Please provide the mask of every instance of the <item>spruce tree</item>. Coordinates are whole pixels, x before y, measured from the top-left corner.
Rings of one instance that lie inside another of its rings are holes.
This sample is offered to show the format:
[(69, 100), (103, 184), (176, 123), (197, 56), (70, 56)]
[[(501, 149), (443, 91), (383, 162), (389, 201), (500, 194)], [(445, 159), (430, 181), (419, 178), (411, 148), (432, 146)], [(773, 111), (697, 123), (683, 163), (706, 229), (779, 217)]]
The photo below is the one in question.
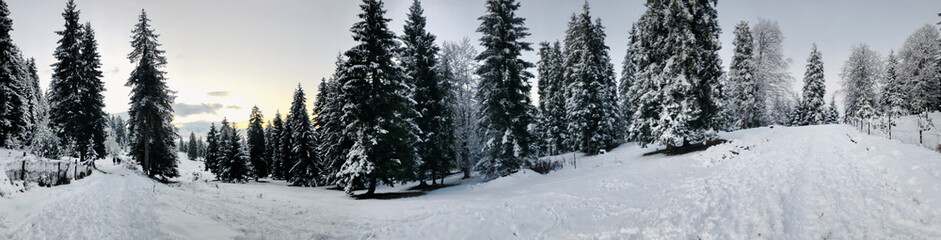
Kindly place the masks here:
[(287, 121), (292, 117), (288, 114), (285, 119), (286, 119), (283, 129), (280, 133), (278, 138), (280, 149), (278, 150), (280, 154), (280, 158), (279, 162), (276, 166), (278, 173), (277, 175), (283, 180), (291, 180), (291, 174), (290, 170), (294, 165), (293, 158), (291, 157), (292, 147), (292, 135), (290, 125)]
[(645, 4), (648, 9), (637, 23), (638, 33), (642, 36), (633, 46), (637, 53), (634, 58), (638, 69), (636, 81), (630, 92), (635, 110), (631, 131), (636, 134), (636, 139), (643, 146), (652, 143), (664, 144), (669, 148), (712, 139), (721, 122), (719, 97), (722, 93), (718, 81), (722, 73), (717, 52), (719, 48), (718, 34), (720, 30), (716, 20), (715, 1), (700, 1), (689, 3), (676, 0), (667, 1), (649, 1)]
[(95, 38), (95, 33), (90, 23), (85, 23), (83, 32), (81, 60), (83, 64), (82, 85), (79, 94), (82, 108), (79, 113), (84, 122), (82, 123), (85, 136), (93, 141), (88, 143), (95, 150), (96, 156), (106, 156), (104, 144), (106, 136), (104, 128), (107, 126), (106, 118), (106, 114), (103, 109), (105, 105), (103, 93), (105, 90), (103, 81), (100, 79), (104, 76), (100, 70), (102, 65), (98, 51), (98, 44)]
[(238, 133), (233, 124), (229, 124), (228, 119), (223, 119), (220, 129), (220, 139), (219, 143), (221, 154), (218, 169), (218, 176), (221, 181), (227, 182), (242, 183), (246, 182), (251, 175), (251, 169), (248, 158), (241, 147), (241, 138)]
[(536, 135), (538, 148), (541, 155), (554, 155), (565, 149), (563, 142), (565, 135), (565, 116), (563, 76), (562, 56), (558, 41), (553, 44), (546, 42), (541, 42), (538, 54), (540, 59), (537, 63), (539, 104), (538, 110)]
[(56, 33), (62, 37), (54, 55), (58, 61), (53, 66), (53, 78), (50, 88), (50, 114), (53, 125), (60, 129), (58, 132), (61, 140), (74, 144), (78, 156), (84, 161), (89, 153), (84, 150), (91, 149), (96, 150), (96, 156), (104, 155), (105, 122), (103, 109), (104, 105), (102, 93), (104, 89), (101, 79), (102, 75), (100, 59), (94, 34), (90, 24), (79, 25), (79, 12), (75, 7), (74, 3), (70, 0), (63, 15), (66, 21), (65, 29)]
[(567, 84), (566, 101), (565, 105), (567, 114), (568, 145), (589, 155), (598, 153), (600, 150), (614, 147), (618, 142), (617, 134), (621, 124), (621, 114), (617, 104), (617, 86), (615, 81), (613, 67), (607, 54), (608, 47), (604, 43), (605, 36), (600, 23), (593, 23), (587, 2), (583, 8), (583, 12), (576, 17), (574, 22), (569, 24), (565, 56), (565, 80)]
[(185, 147), (187, 146), (185, 141), (184, 140), (182, 136), (180, 136), (178, 144), (179, 150), (178, 148), (178, 152), (185, 153), (186, 153), (187, 148)]
[(414, 122), (420, 130), (417, 148), (418, 156), (421, 160), (417, 175), (423, 185), (428, 178), (435, 184), (435, 179), (441, 178), (454, 166), (453, 133), (450, 104), (450, 82), (439, 74), (436, 54), (440, 51), (434, 42), (436, 37), (425, 30), (426, 19), (419, 1), (414, 0), (409, 10), (404, 28), (404, 34), (401, 38), (404, 44), (402, 51), (402, 64), (408, 76), (415, 87), (413, 98), (415, 102), (415, 108), (419, 114)]
[(311, 121), (306, 108), (306, 97), (299, 83), (295, 92), (287, 122), (287, 131), (291, 137), (290, 143), (291, 143), (286, 163), (289, 163), (289, 182), (296, 186), (317, 186), (317, 180), (319, 173), (317, 155), (315, 151), (316, 138), (313, 133)]
[(634, 107), (632, 104), (631, 99), (630, 90), (634, 83), (636, 78), (637, 68), (634, 58), (635, 52), (634, 45), (638, 40), (638, 35), (636, 25), (632, 25), (629, 36), (629, 40), (624, 59), (622, 63), (622, 68), (618, 87), (619, 105), (623, 116), (624, 128), (620, 131), (624, 140), (631, 140), (633, 135), (630, 131), (629, 125), (633, 122)]
[(802, 91), (802, 100), (799, 106), (798, 120), (797, 125), (815, 125), (822, 124), (824, 120), (824, 104), (825, 84), (823, 64), (821, 54), (817, 49), (816, 43), (814, 44), (810, 55), (808, 59), (807, 69), (805, 73), (803, 90)]
[(534, 76), (526, 70), (534, 65), (522, 59), (521, 54), (525, 51), (533, 51), (529, 43), (521, 40), (530, 35), (524, 24), (525, 19), (515, 14), (521, 5), (514, 0), (487, 0), (485, 15), (480, 17), (481, 24), (477, 31), (483, 35), (480, 39), (480, 43), (485, 49), (475, 58), (483, 63), (477, 70), (480, 80), (477, 96), (480, 106), (480, 118), (479, 125), (482, 141), (482, 160), (478, 165), (481, 173), (491, 178), (506, 175), (519, 169), (523, 163), (533, 159), (533, 154), (530, 148), (531, 137), (527, 129), (532, 120), (529, 94), (530, 90), (528, 80)]
[(387, 27), (389, 20), (384, 17), (383, 3), (376, 0), (364, 0), (359, 15), (362, 21), (354, 24), (351, 31), (358, 45), (345, 52), (346, 59), (343, 76), (339, 80), (345, 101), (343, 120), (347, 125), (345, 134), (352, 139), (353, 145), (342, 168), (338, 174), (339, 180), (347, 193), (351, 193), (356, 182), (366, 183), (368, 187), (367, 195), (373, 194), (378, 184), (391, 184), (413, 179), (419, 160), (416, 153), (415, 145), (419, 140), (417, 135), (418, 131), (413, 118), (419, 114), (412, 107), (414, 87), (404, 69), (394, 61), (395, 53), (400, 50), (395, 36)]
[(214, 123), (211, 123), (210, 129), (207, 133), (207, 139), (206, 137), (207, 144), (206, 149), (206, 153), (204, 158), (205, 170), (210, 171), (218, 177), (218, 167), (221, 156), (219, 141), (220, 137), (219, 133), (215, 127)]
[(265, 159), (266, 142), (263, 124), (264, 119), (261, 111), (257, 106), (253, 106), (251, 111), (247, 133), (247, 145), (249, 158), (254, 171), (252, 175), (253, 175), (255, 179), (267, 177), (269, 174), (268, 163)]
[[(81, 107), (81, 103), (72, 97), (78, 92), (82, 82), (83, 68), (81, 60), (81, 50), (82, 28), (79, 22), (79, 12), (72, 0), (67, 3), (65, 10), (62, 15), (65, 20), (65, 30), (55, 32), (61, 36), (54, 54), (57, 62), (53, 64), (53, 74), (48, 95), (50, 123), (57, 133), (64, 146), (80, 141), (73, 136), (79, 134), (85, 135), (77, 122), (82, 119), (73, 116)], [(81, 141), (88, 140), (84, 136)]]
[(172, 124), (173, 116), (172, 106), (174, 98), (166, 84), (165, 73), (161, 70), (166, 64), (166, 59), (163, 55), (164, 51), (158, 49), (157, 36), (151, 28), (146, 12), (142, 10), (138, 23), (133, 31), (132, 42), (133, 51), (129, 55), (129, 59), (136, 65), (126, 85), (131, 87), (131, 98), (128, 123), (131, 140), (131, 156), (141, 164), (145, 173), (152, 178), (166, 179), (177, 176), (177, 156), (172, 150), (176, 148), (173, 139), (176, 131)]
[(5, 1), (0, 2), (0, 146), (9, 147), (17, 147), (27, 132), (27, 126), (29, 122), (27, 108), (24, 108), (28, 102), (28, 96), (24, 90), (26, 90), (24, 83), (29, 81), (23, 77), (28, 77), (28, 73), (24, 71), (25, 62), (19, 54), (19, 51), (13, 42), (10, 33), (12, 30), (12, 20), (9, 16), (10, 12)]
[(892, 127), (896, 125), (895, 119), (903, 115), (908, 113), (904, 99), (906, 94), (904, 81), (899, 75), (898, 71), (899, 63), (898, 59), (892, 51), (887, 58), (885, 72), (885, 76), (882, 93), (882, 112), (885, 117), (885, 122), (883, 123), (890, 139), (892, 138)]
[(194, 133), (192, 132), (191, 132), (188, 143), (186, 146), (186, 151), (188, 159), (192, 160), (196, 160), (198, 156), (197, 140)]
[(271, 162), (269, 168), (273, 179), (284, 179), (284, 167), (283, 169), (284, 153), (281, 138), (281, 136), (285, 130), (283, 121), (280, 112), (278, 111), (272, 121), (271, 126), (271, 130), (267, 133), (268, 137), (267, 141), (270, 149)]
[(831, 100), (829, 105), (826, 110), (825, 117), (825, 123), (828, 124), (837, 124), (839, 121), (840, 116), (835, 103), (835, 98), (831, 97)]
[[(346, 154), (352, 143), (343, 133), (345, 125), (341, 121), (342, 113), (341, 93), (335, 78), (324, 79), (319, 86), (319, 89), (315, 106), (313, 110), (316, 136), (319, 140), (317, 147), (317, 151), (322, 163), (322, 178), (324, 184), (335, 184), (337, 180), (337, 174), (340, 170), (346, 159)], [(343, 62), (338, 60), (338, 67)]]
[(760, 114), (758, 106), (758, 86), (754, 78), (753, 47), (754, 42), (747, 22), (743, 21), (736, 25), (734, 33), (735, 37), (732, 43), (735, 47), (733, 51), (733, 57), (730, 68), (729, 79), (730, 87), (724, 90), (730, 95), (730, 104), (726, 109), (731, 112), (729, 121), (733, 124), (733, 129), (745, 129), (759, 126)]

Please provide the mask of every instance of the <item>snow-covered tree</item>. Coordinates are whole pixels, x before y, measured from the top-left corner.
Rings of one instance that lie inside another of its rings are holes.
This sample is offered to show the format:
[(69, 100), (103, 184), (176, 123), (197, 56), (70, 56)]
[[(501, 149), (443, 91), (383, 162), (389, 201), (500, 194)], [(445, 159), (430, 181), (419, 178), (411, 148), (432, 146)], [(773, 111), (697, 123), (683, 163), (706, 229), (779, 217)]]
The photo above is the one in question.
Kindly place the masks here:
[(825, 111), (825, 121), (823, 121), (827, 124), (835, 124), (839, 123), (840, 116), (835, 103), (835, 97), (831, 97), (831, 99), (830, 103)]
[(340, 170), (346, 161), (346, 156), (349, 149), (352, 145), (352, 140), (343, 133), (346, 125), (342, 120), (343, 112), (343, 107), (346, 103), (337, 80), (342, 77), (344, 61), (342, 57), (338, 57), (336, 64), (336, 69), (332, 78), (323, 80), (319, 87), (316, 102), (313, 111), (314, 116), (315, 132), (319, 140), (317, 148), (317, 151), (322, 163), (322, 180), (324, 184), (337, 184), (337, 174)]
[(475, 167), (480, 157), (481, 138), (478, 129), (479, 111), (479, 103), (475, 97), (476, 96), (479, 79), (475, 74), (479, 64), (475, 59), (478, 53), (467, 37), (458, 42), (446, 42), (442, 45), (441, 58), (441, 63), (448, 65), (444, 69), (449, 70), (452, 81), (453, 91), (451, 95), (454, 99), (452, 107), (455, 140), (454, 145), (456, 156), (456, 161), (464, 174), (464, 178), (469, 178), (471, 170)]
[(222, 181), (226, 182), (245, 183), (252, 175), (250, 161), (240, 144), (241, 138), (238, 132), (235, 128), (234, 123), (230, 124), (227, 119), (223, 119), (219, 132), (219, 147), (221, 156), (218, 162), (218, 178)]
[(425, 30), (426, 20), (420, 1), (414, 0), (409, 10), (401, 39), (404, 44), (401, 60), (404, 68), (414, 87), (414, 92), (411, 97), (415, 100), (414, 107), (419, 114), (414, 120), (419, 130), (418, 135), (417, 150), (420, 161), (417, 176), (423, 186), (428, 178), (435, 184), (435, 179), (443, 179), (447, 175), (454, 165), (454, 153), (453, 149), (454, 135), (452, 123), (450, 90), (452, 86), (448, 75), (442, 75), (437, 68), (438, 64), (437, 54), (439, 49), (434, 42), (436, 37)]
[(640, 40), (633, 45), (637, 53), (634, 57), (638, 69), (636, 82), (631, 89), (632, 103), (635, 107), (634, 119), (631, 129), (642, 146), (652, 143), (662, 144), (670, 148), (694, 142), (702, 142), (715, 137), (715, 132), (721, 123), (719, 98), (722, 94), (718, 82), (722, 73), (717, 52), (720, 47), (718, 39), (719, 28), (716, 16), (715, 1), (688, 2), (676, 0), (668, 1), (650, 1), (646, 2), (647, 10), (637, 23)]
[(290, 136), (290, 152), (286, 153), (284, 163), (288, 164), (288, 173), (287, 180), (296, 186), (317, 186), (317, 180), (319, 173), (317, 155), (315, 151), (316, 141), (316, 137), (313, 132), (312, 125), (306, 106), (306, 96), (299, 83), (298, 84), (286, 123), (286, 131)]
[(347, 125), (345, 133), (353, 142), (345, 162), (337, 175), (346, 192), (350, 195), (356, 183), (365, 183), (368, 187), (366, 194), (373, 194), (378, 183), (387, 184), (414, 179), (414, 174), (420, 161), (416, 153), (415, 144), (419, 141), (418, 130), (413, 118), (418, 115), (413, 106), (412, 96), (414, 87), (404, 69), (396, 63), (395, 55), (399, 48), (394, 33), (388, 30), (388, 20), (384, 16), (383, 2), (375, 0), (364, 0), (360, 7), (363, 12), (358, 15), (362, 21), (355, 23), (351, 30), (357, 45), (345, 53), (346, 60), (342, 77), (338, 79), (345, 103), (342, 120)]
[(13, 42), (10, 33), (13, 29), (7, 5), (4, 0), (0, 5), (0, 146), (9, 147), (19, 147), (21, 141), (25, 141), (29, 131), (32, 117), (29, 111), (30, 92), (29, 83), (31, 79), (26, 61), (22, 57)]
[(120, 156), (122, 150), (120, 146), (116, 140), (115, 136), (110, 128), (106, 128), (105, 130), (106, 134), (106, 138), (104, 142), (104, 144), (107, 156), (116, 157)]
[(173, 116), (172, 104), (175, 98), (167, 87), (164, 73), (161, 69), (166, 65), (166, 59), (163, 55), (164, 51), (158, 49), (157, 36), (151, 28), (146, 13), (143, 9), (134, 30), (131, 43), (134, 50), (127, 57), (136, 65), (126, 85), (132, 88), (128, 122), (131, 141), (131, 148), (130, 155), (142, 165), (144, 171), (148, 176), (165, 180), (171, 177), (178, 176), (177, 165), (177, 155), (172, 151), (176, 148), (174, 140), (176, 129), (172, 124)]
[(538, 139), (537, 146), (541, 155), (555, 155), (567, 149), (563, 143), (566, 134), (565, 89), (563, 76), (564, 70), (561, 48), (559, 42), (552, 44), (544, 42), (540, 44), (539, 53), (540, 59), (537, 64), (539, 104), (537, 118), (537, 128), (534, 135)]
[(905, 79), (906, 90), (909, 94), (905, 100), (910, 104), (910, 109), (913, 113), (918, 114), (927, 111), (937, 110), (941, 105), (941, 75), (941, 61), (938, 61), (938, 57), (941, 52), (941, 45), (938, 44), (939, 30), (927, 24), (920, 28), (908, 38), (899, 52), (901, 63), (899, 69), (899, 74), (901, 78)]
[(792, 101), (794, 80), (788, 71), (790, 59), (786, 58), (783, 52), (783, 45), (784, 37), (776, 21), (765, 19), (760, 19), (752, 28), (752, 36), (754, 40), (753, 61), (755, 71), (753, 77), (757, 85), (758, 91), (756, 109), (759, 114), (761, 126), (776, 124), (786, 124), (791, 110), (781, 108), (776, 110), (773, 106), (786, 106), (793, 105), (797, 102), (777, 102), (781, 101)]
[(211, 123), (210, 129), (207, 133), (206, 142), (207, 140), (206, 152), (204, 160), (205, 169), (213, 173), (218, 177), (219, 173), (218, 168), (220, 160), (221, 162), (222, 155), (220, 147), (221, 134), (216, 130), (214, 123)]
[(79, 25), (79, 13), (73, 1), (69, 1), (63, 14), (65, 21), (65, 30), (56, 32), (61, 38), (54, 54), (57, 61), (53, 66), (53, 76), (48, 97), (51, 122), (59, 135), (61, 140), (75, 144), (76, 148), (80, 150), (75, 153), (84, 161), (87, 156), (85, 150), (92, 146), (98, 156), (104, 155), (104, 139), (105, 115), (103, 111), (104, 103), (101, 64), (94, 32), (90, 24)]
[(128, 142), (128, 138), (127, 127), (126, 123), (121, 116), (111, 116), (108, 122), (110, 128), (114, 136), (116, 141), (122, 149), (126, 149)]
[(187, 158), (191, 160), (196, 160), (198, 156), (197, 140), (194, 133), (192, 131), (189, 137), (189, 141), (185, 147), (187, 155)]
[(892, 127), (897, 125), (895, 119), (903, 115), (908, 113), (907, 104), (904, 100), (906, 96), (905, 87), (905, 82), (899, 75), (898, 69), (900, 64), (898, 59), (892, 51), (887, 57), (884, 75), (884, 81), (881, 93), (881, 109), (884, 120), (883, 124), (890, 139), (892, 138)]
[(265, 158), (266, 142), (263, 124), (264, 118), (262, 113), (257, 106), (253, 106), (251, 111), (248, 128), (246, 133), (247, 137), (248, 156), (253, 167), (253, 175), (255, 179), (267, 177), (270, 173), (268, 168), (269, 164)]
[(483, 158), (477, 166), (481, 173), (491, 178), (508, 174), (519, 169), (521, 165), (534, 157), (530, 147), (531, 137), (527, 129), (532, 121), (529, 93), (531, 88), (528, 81), (533, 75), (526, 70), (534, 65), (522, 59), (521, 54), (525, 51), (533, 51), (529, 43), (521, 40), (530, 35), (524, 24), (525, 19), (515, 14), (521, 5), (514, 0), (487, 0), (485, 15), (478, 18), (482, 23), (476, 31), (483, 35), (480, 39), (480, 43), (485, 49), (475, 58), (482, 63), (477, 70), (480, 79), (477, 96), (480, 106), (480, 119), (478, 123), (481, 133)]
[(569, 24), (564, 55), (564, 81), (567, 85), (565, 95), (565, 109), (567, 114), (566, 129), (568, 133), (566, 140), (566, 145), (572, 146), (573, 150), (585, 152), (587, 154), (597, 154), (600, 150), (611, 148), (617, 145), (619, 141), (617, 134), (621, 129), (622, 118), (617, 103), (617, 85), (614, 74), (613, 67), (607, 54), (608, 47), (604, 43), (605, 36), (600, 21), (593, 24), (587, 1), (581, 13)]
[[(849, 117), (856, 118), (862, 120), (868, 120), (874, 112), (877, 102), (876, 88), (881, 80), (883, 72), (883, 63), (880, 56), (866, 44), (861, 44), (854, 47), (849, 58), (841, 69), (841, 73), (843, 92), (846, 96), (845, 103), (845, 111)], [(860, 115), (856, 113), (868, 114), (866, 116)]]
[(824, 71), (821, 53), (817, 49), (816, 43), (814, 44), (809, 57), (804, 79), (804, 85), (802, 91), (802, 98), (797, 110), (797, 118), (793, 124), (800, 125), (815, 125), (822, 124), (825, 119), (825, 113), (824, 109), (825, 103), (824, 97), (825, 93), (825, 86)]
[(636, 25), (632, 25), (629, 36), (629, 40), (622, 67), (618, 89), (619, 103), (625, 125), (621, 131), (623, 140), (631, 140), (633, 135), (629, 130), (629, 126), (633, 121), (634, 107), (631, 101), (630, 90), (634, 83), (636, 78), (637, 67), (634, 58), (635, 52), (634, 45), (638, 40), (638, 34), (636, 29)]
[(759, 127), (764, 104), (759, 102), (759, 92), (758, 85), (754, 77), (755, 69), (755, 65), (753, 61), (754, 53), (754, 42), (747, 22), (743, 21), (736, 25), (734, 33), (735, 37), (733, 41), (734, 49), (729, 74), (728, 84), (724, 90), (729, 99), (726, 109), (730, 118), (726, 120), (730, 123), (733, 130)]

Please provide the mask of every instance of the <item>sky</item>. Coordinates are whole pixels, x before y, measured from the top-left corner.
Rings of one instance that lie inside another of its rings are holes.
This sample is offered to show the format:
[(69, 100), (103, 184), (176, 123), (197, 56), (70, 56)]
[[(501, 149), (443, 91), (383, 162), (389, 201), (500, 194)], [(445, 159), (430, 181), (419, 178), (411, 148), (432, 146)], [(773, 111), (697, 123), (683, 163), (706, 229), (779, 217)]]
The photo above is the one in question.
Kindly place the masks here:
[[(209, 122), (218, 122), (224, 117), (245, 127), (252, 106), (257, 105), (269, 120), (277, 110), (286, 115), (295, 89), (300, 85), (308, 96), (307, 106), (311, 109), (320, 79), (331, 76), (337, 55), (355, 45), (348, 30), (358, 19), (360, 1), (296, 0), (263, 1), (259, 0), (76, 0), (81, 22), (89, 22), (95, 30), (102, 59), (105, 87), (105, 111), (114, 114), (127, 113), (129, 88), (124, 86), (133, 67), (129, 60), (131, 31), (142, 8), (146, 10), (168, 60), (166, 68), (168, 86), (176, 92), (175, 123), (183, 133), (207, 131)], [(823, 56), (828, 99), (840, 89), (839, 71), (854, 45), (865, 43), (884, 56), (891, 50), (900, 48), (908, 36), (921, 26), (941, 21), (937, 14), (941, 9), (941, 1), (817, 0), (778, 1), (774, 0), (722, 0), (717, 5), (721, 34), (723, 67), (727, 69), (731, 58), (734, 25), (741, 21), (756, 23), (759, 18), (777, 21), (784, 36), (784, 54), (792, 61), (789, 70), (795, 80), (794, 89), (799, 92), (811, 46), (815, 42)], [(55, 32), (64, 29), (63, 10), (67, 0), (8, 0), (14, 30), (10, 35), (26, 56), (36, 58), (43, 88), (47, 89), (52, 74), (50, 65), (55, 61), (52, 55), (59, 39)], [(469, 37), (476, 44), (480, 34), (475, 32), (485, 6), (483, 0), (426, 0), (422, 2), (427, 19), (427, 30), (437, 36), (437, 44)], [(571, 14), (582, 11), (583, 0), (520, 0), (519, 16), (526, 18), (525, 24), (532, 35), (523, 40), (534, 43), (561, 40)], [(618, 74), (624, 55), (630, 26), (645, 11), (642, 0), (589, 0), (593, 17), (601, 18), (607, 34), (606, 42)], [(387, 18), (391, 18), (390, 29), (400, 35), (410, 0), (386, 0)], [(526, 52), (522, 58), (534, 63), (538, 60), (535, 52)], [(535, 79), (531, 79), (533, 94), (535, 98)]]

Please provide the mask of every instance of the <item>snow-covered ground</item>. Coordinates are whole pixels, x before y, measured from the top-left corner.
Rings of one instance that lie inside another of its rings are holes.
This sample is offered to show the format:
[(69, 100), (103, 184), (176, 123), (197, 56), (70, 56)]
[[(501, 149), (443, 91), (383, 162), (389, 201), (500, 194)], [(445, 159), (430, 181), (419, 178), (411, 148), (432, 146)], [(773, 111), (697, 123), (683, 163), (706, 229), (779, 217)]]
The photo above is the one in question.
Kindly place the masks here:
[[(908, 116), (903, 116), (895, 120), (897, 126), (892, 128), (892, 139), (906, 143), (919, 145), (919, 138), (917, 120), (917, 116), (910, 115)], [(932, 129), (923, 133), (922, 139), (923, 141), (922, 145), (927, 148), (934, 150), (938, 149), (939, 144), (941, 144), (941, 112), (933, 112), (928, 114), (935, 127)], [(873, 135), (889, 137), (883, 129), (871, 129), (870, 133)], [(874, 126), (878, 120), (874, 119)], [(861, 131), (865, 131), (865, 129), (861, 129)]]
[[(388, 200), (353, 200), (340, 191), (318, 188), (296, 188), (279, 181), (244, 184), (209, 183), (200, 163), (182, 159), (180, 184), (162, 185), (105, 160), (97, 164), (106, 174), (98, 173), (68, 185), (37, 189), (0, 199), (0, 239), (368, 239), (698, 239), (941, 239), (941, 154), (925, 148), (862, 133), (849, 126), (833, 125), (790, 128), (782, 127), (754, 129), (721, 134), (732, 141), (703, 151), (680, 156), (641, 156), (651, 150), (628, 144), (601, 156), (580, 158), (577, 170), (571, 166), (543, 176), (527, 170), (488, 182), (451, 178), (447, 181), (461, 185), (432, 191), (423, 196)], [(404, 191), (409, 186), (383, 187), (380, 192)], [(571, 153), (557, 158), (572, 158)]]

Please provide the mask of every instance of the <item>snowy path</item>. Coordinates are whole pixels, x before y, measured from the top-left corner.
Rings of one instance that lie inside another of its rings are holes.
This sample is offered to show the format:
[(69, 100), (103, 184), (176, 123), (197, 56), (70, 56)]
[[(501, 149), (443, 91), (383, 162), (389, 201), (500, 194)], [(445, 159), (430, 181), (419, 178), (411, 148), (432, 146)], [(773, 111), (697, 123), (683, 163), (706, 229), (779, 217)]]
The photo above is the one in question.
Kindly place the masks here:
[[(921, 147), (863, 134), (847, 126), (816, 126), (795, 128), (762, 128), (722, 134), (733, 141), (701, 152), (678, 156), (640, 156), (649, 150), (628, 144), (601, 156), (581, 158), (578, 170), (570, 167), (543, 176), (526, 171), (492, 181), (466, 180), (459, 186), (440, 189), (419, 197), (390, 200), (353, 200), (336, 190), (288, 187), (283, 182), (227, 184), (194, 180), (194, 173), (199, 173), (200, 163), (186, 160), (181, 161), (181, 184), (169, 186), (157, 184), (130, 171), (112, 167), (113, 174), (97, 174), (70, 185), (38, 189), (0, 200), (0, 239), (400, 239), (835, 239), (941, 239), (941, 154)], [(384, 187), (379, 191), (398, 191), (408, 186)]]
[[(132, 206), (155, 206), (155, 196), (152, 192), (152, 182), (144, 178), (129, 178), (121, 175), (130, 174), (127, 170), (110, 174), (96, 173), (76, 184), (46, 189), (38, 189), (23, 197), (5, 200), (4, 209), (13, 209), (12, 214), (23, 214), (26, 221), (17, 223), (5, 222), (11, 229), (7, 239), (100, 239), (109, 238), (132, 239), (150, 239), (161, 238), (166, 236), (153, 227), (158, 225), (158, 218), (153, 208), (144, 208)], [(28, 210), (16, 210), (22, 208), (35, 208)]]

